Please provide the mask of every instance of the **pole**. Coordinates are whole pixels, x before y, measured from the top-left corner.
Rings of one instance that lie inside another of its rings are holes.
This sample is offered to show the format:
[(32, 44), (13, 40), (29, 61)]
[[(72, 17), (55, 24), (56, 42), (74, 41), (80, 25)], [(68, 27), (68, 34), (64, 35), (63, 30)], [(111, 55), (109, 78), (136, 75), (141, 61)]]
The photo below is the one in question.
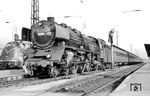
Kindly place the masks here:
[(132, 51), (132, 43), (131, 45), (131, 53)]
[(111, 69), (113, 69), (113, 44), (111, 44), (111, 56), (112, 54), (111, 59)]
[(116, 31), (116, 41), (118, 47), (118, 31)]
[(115, 31), (114, 29), (111, 29), (109, 33), (108, 43), (109, 41), (111, 45), (111, 69), (113, 69), (113, 35)]
[(17, 33), (17, 26), (15, 24), (12, 28), (12, 42), (14, 39), (14, 34)]
[(111, 29), (109, 33), (109, 37), (108, 41), (110, 42), (111, 46), (111, 69), (113, 69), (113, 37), (115, 30), (113, 29)]

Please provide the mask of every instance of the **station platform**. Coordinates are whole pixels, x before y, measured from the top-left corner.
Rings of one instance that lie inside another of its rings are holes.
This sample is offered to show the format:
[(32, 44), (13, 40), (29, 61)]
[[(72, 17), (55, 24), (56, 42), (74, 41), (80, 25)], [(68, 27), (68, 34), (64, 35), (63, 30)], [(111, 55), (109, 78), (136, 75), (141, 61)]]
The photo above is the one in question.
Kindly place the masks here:
[(150, 63), (148, 63), (146, 64), (136, 71), (127, 77), (111, 94), (108, 95), (111, 96), (150, 96)]
[(0, 81), (8, 81), (19, 80), (23, 78), (24, 78), (25, 72), (22, 70), (0, 70)]

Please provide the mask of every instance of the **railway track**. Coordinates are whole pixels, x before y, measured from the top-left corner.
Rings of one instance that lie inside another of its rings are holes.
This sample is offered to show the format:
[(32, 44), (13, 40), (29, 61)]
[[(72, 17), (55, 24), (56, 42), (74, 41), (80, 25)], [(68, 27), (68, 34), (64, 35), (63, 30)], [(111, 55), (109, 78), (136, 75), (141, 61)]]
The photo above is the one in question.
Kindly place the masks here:
[(59, 85), (51, 88), (42, 93), (43, 94), (49, 92), (56, 93), (60, 93), (65, 94), (71, 96), (87, 96), (91, 95), (92, 96), (96, 94), (99, 96), (99, 94), (101, 94), (105, 96), (107, 95), (115, 89), (118, 85), (119, 84), (120, 84), (122, 80), (130, 74), (132, 73), (144, 65), (144, 64), (141, 65), (137, 64), (139, 65), (134, 65), (134, 66), (127, 69), (112, 73), (110, 73), (102, 75), (96, 75), (90, 76), (86, 78), (72, 81), (65, 84)]
[[(87, 77), (91, 78), (89, 77), (93, 76), (98, 75), (100, 74), (101, 76), (103, 72), (101, 71), (94, 71), (90, 72), (85, 72), (82, 74), (70, 75), (66, 76), (62, 76), (54, 78), (45, 78), (41, 79), (35, 78), (24, 78), (20, 80), (7, 81), (3, 80), (0, 81), (0, 88), (15, 87), (19, 86), (23, 86), (36, 85), (49, 82), (56, 81), (64, 79), (70, 79), (76, 77), (77, 78), (82, 76)], [(103, 73), (108, 74), (113, 72), (113, 71), (109, 69), (110, 70), (108, 70)], [(115, 70), (114, 71), (115, 73)]]
[(93, 71), (91, 72), (85, 72), (82, 74), (73, 74), (66, 76), (62, 76), (54, 78), (50, 78), (42, 77), (41, 79), (37, 78), (32, 78), (34, 77), (28, 78), (24, 78), (20, 80), (5, 81), (6, 79), (1, 80), (0, 83), (0, 88), (7, 87), (12, 87), (23, 86), (34, 85), (38, 85), (38, 84), (50, 82), (59, 80), (64, 79), (69, 79), (77, 76), (88, 75), (92, 75), (96, 73), (103, 72), (101, 71)]
[[(62, 76), (54, 78), (44, 78), (40, 79), (31, 77), (32, 78), (25, 78), (18, 80), (9, 81), (1, 80), (0, 83), (0, 88), (2, 88), (7, 87), (5, 88), (10, 87), (14, 87), (23, 86), (36, 85), (49, 82), (56, 81), (64, 79), (70, 79), (76, 77), (82, 76), (86, 76), (87, 77), (91, 75), (92, 76), (96, 75), (97, 74), (101, 74), (102, 73), (101, 69), (100, 71), (85, 72), (82, 74), (73, 74), (66, 76)], [(109, 72), (113, 72), (111, 70), (107, 70), (109, 74)]]
[(126, 77), (134, 72), (143, 66), (144, 65), (142, 65), (138, 66), (132, 67), (126, 70), (121, 71), (115, 74), (111, 74), (111, 76), (104, 76), (104, 80), (101, 81), (104, 81), (107, 79), (111, 79), (109, 80), (108, 81), (107, 83), (107, 80), (105, 84), (100, 84), (102, 85), (92, 90), (90, 90), (83, 94), (82, 96), (97, 95), (95, 94), (99, 95), (102, 94), (100, 95), (105, 95), (106, 96), (112, 92), (118, 85), (119, 87), (119, 85)]
[[(92, 89), (91, 84), (94, 86), (93, 84), (96, 84), (97, 86), (96, 82), (98, 83), (103, 82), (103, 80), (109, 77), (112, 78), (110, 81), (115, 78), (113, 77), (110, 77), (110, 75), (113, 76), (111, 75), (112, 73), (114, 77), (115, 76), (118, 71), (114, 70), (110, 70), (105, 73), (105, 72), (102, 74), (101, 75), (102, 71), (100, 72), (101, 71), (95, 72), (96, 71), (92, 72), (86, 72), (82, 75), (73, 75), (63, 76), (55, 78), (38, 79), (36, 78), (27, 78), (17, 81), (19, 80), (8, 82), (0, 82), (0, 88), (14, 88), (24, 86), (39, 85), (45, 83), (45, 84), (50, 82), (55, 81), (53, 82), (65, 79), (67, 79), (70, 81), (66, 83), (68, 84), (63, 84), (59, 86), (55, 86), (49, 89), (50, 90), (45, 90), (44, 93), (47, 92), (61, 93), (66, 93), (70, 95), (70, 94), (73, 95), (79, 95), (79, 96), (83, 95), (83, 96), (90, 93), (91, 95), (92, 90), (93, 90), (96, 88), (94, 87), (94, 89)], [(102, 84), (106, 84), (108, 82), (105, 82)], [(84, 90), (82, 90), (82, 88), (87, 88)], [(122, 70), (126, 70), (126, 68), (125, 68)], [(99, 86), (96, 87), (97, 89)]]

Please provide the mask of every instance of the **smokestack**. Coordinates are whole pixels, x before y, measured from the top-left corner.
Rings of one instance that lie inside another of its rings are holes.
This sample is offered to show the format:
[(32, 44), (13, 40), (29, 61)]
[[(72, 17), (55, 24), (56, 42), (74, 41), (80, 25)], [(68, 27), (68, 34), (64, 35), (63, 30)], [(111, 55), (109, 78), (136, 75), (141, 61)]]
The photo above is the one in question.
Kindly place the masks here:
[(47, 17), (47, 20), (50, 22), (55, 23), (54, 18), (55, 17)]

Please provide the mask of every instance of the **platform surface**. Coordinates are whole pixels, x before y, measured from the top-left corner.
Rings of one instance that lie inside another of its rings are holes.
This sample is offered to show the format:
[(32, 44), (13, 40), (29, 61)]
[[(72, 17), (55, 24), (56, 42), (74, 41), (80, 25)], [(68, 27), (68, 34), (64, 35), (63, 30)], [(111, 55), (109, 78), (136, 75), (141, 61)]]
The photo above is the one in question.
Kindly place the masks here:
[(0, 73), (0, 78), (12, 76), (20, 75), (24, 75), (26, 73), (22, 70), (1, 70)]
[(146, 64), (132, 74), (127, 77), (115, 90), (116, 91), (114, 91), (108, 96), (150, 96), (150, 64), (148, 63)]
[[(4, 88), (0, 88), (0, 96), (71, 96), (63, 93), (53, 93), (49, 91), (46, 91), (53, 87), (59, 85), (66, 83), (73, 80), (83, 79), (84, 78), (89, 77), (89, 75), (82, 75), (84, 76), (80, 75), (82, 76), (76, 76), (73, 78), (68, 79), (64, 79), (56, 81), (49, 82), (47, 83), (43, 83), (36, 85), (22, 86), (12, 87)], [(116, 72), (127, 69), (128, 68), (132, 66), (125, 66), (118, 68), (114, 68), (114, 70), (109, 70), (99, 73), (97, 73), (94, 75), (103, 74), (101, 75), (105, 74), (109, 74), (115, 72)]]
[(0, 70), (0, 82), (3, 81), (8, 81), (19, 80), (23, 78), (24, 78), (24, 76), (26, 73), (22, 70)]

